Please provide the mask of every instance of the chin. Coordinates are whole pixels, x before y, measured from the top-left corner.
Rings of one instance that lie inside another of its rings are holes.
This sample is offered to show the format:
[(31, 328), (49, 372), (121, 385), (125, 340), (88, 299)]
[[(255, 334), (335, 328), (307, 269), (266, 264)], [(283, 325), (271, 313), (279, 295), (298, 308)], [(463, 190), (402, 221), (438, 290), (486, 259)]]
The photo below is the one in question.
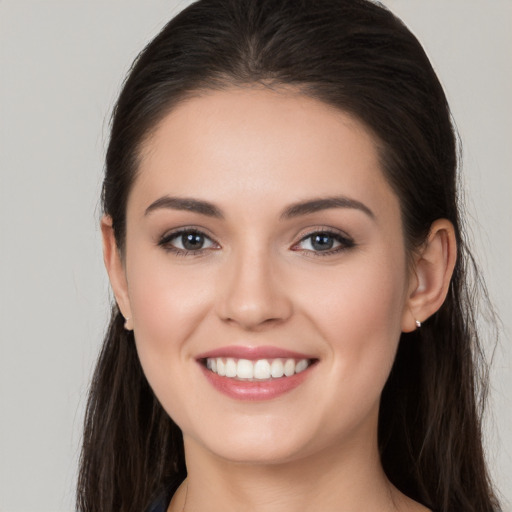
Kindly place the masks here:
[(312, 452), (311, 439), (317, 437), (291, 428), (288, 424), (284, 429), (282, 424), (271, 429), (268, 420), (264, 426), (254, 421), (251, 428), (232, 428), (216, 433), (211, 431), (205, 432), (205, 436), (194, 436), (190, 438), (185, 434), (185, 448), (192, 444), (200, 447), (216, 457), (238, 464), (270, 465), (284, 463), (301, 458)]
[(269, 447), (265, 446), (260, 442), (249, 446), (245, 443), (240, 446), (217, 446), (210, 449), (216, 456), (230, 462), (238, 464), (255, 465), (273, 465), (282, 464), (300, 458), (300, 450), (274, 446)]

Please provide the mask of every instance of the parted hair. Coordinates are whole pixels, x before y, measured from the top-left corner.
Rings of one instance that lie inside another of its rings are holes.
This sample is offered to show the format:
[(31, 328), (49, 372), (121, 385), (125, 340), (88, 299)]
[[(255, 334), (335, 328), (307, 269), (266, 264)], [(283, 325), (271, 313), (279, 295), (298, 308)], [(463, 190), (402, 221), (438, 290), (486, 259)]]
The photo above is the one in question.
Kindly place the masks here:
[[(198, 0), (174, 17), (137, 57), (125, 81), (113, 112), (102, 197), (104, 213), (111, 217), (117, 245), (124, 251), (127, 199), (137, 174), (141, 146), (163, 117), (179, 102), (201, 91), (257, 84), (267, 87), (289, 87), (356, 117), (374, 136), (383, 173), (399, 199), (407, 249), (410, 254), (426, 239), (432, 222), (443, 217), (453, 222), (458, 246), (457, 261), (447, 298), (441, 308), (415, 332), (401, 335), (396, 360), (381, 397), (378, 437), (383, 468), (391, 482), (407, 495), (437, 512), (489, 512), (498, 510), (483, 454), (481, 424), (487, 386), (487, 367), (477, 329), (479, 295), (486, 299), (485, 289), (465, 241), (458, 184), (458, 143), (445, 94), (421, 45), (401, 21), (382, 5), (366, 0)], [(114, 303), (110, 323), (92, 380), (86, 413), (77, 494), (77, 509), (82, 512), (142, 512), (161, 492), (171, 493), (187, 475), (181, 431), (159, 404), (145, 378), (136, 351), (133, 333), (123, 329), (124, 320)]]

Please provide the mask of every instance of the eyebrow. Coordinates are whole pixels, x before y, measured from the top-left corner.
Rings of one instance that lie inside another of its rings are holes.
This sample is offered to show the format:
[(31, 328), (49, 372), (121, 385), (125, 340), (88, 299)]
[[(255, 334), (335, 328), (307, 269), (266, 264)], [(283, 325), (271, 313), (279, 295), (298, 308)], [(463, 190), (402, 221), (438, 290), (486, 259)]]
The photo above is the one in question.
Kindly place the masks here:
[[(304, 215), (310, 214), (327, 209), (340, 208), (347, 208), (360, 210), (374, 220), (375, 215), (365, 204), (357, 200), (349, 198), (345, 196), (335, 196), (337, 197), (319, 198), (295, 203), (287, 207), (281, 214), (281, 219), (289, 219)], [(168, 209), (189, 211), (211, 217), (222, 219), (224, 218), (222, 211), (212, 203), (207, 201), (190, 198), (171, 197), (166, 195), (158, 199), (146, 208), (144, 215), (147, 215), (158, 209)]]
[(191, 198), (181, 198), (177, 197), (163, 196), (155, 201), (149, 206), (146, 209), (144, 215), (147, 215), (156, 210), (161, 209), (183, 210), (193, 212), (211, 217), (223, 219), (223, 215), (219, 208), (209, 202)]
[(347, 208), (360, 210), (374, 220), (375, 216), (370, 208), (360, 201), (343, 196), (335, 196), (337, 197), (320, 198), (296, 203), (291, 205), (285, 209), (281, 216), (282, 219), (288, 219), (317, 212), (328, 209), (337, 208)]

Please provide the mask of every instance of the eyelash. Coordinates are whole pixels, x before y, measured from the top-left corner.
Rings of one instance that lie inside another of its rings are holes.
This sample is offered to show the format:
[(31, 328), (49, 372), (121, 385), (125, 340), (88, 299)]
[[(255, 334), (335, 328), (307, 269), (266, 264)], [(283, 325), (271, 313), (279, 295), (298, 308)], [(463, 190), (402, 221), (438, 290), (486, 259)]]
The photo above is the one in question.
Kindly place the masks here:
[[(320, 257), (331, 256), (342, 252), (352, 248), (356, 245), (353, 239), (335, 230), (328, 228), (316, 228), (315, 230), (308, 233), (301, 238), (298, 243), (293, 245), (292, 250), (305, 253), (314, 257)], [(314, 250), (295, 248), (305, 241), (316, 235), (326, 235), (332, 238), (339, 243), (339, 246), (325, 251), (314, 251)]]
[[(328, 228), (317, 228), (304, 236), (295, 244), (290, 248), (292, 250), (316, 257), (321, 257), (333, 255), (352, 248), (356, 245), (350, 237), (343, 235), (339, 232)], [(178, 256), (201, 256), (213, 248), (211, 247), (205, 247), (195, 250), (182, 249), (174, 246), (171, 242), (185, 235), (197, 235), (211, 242), (214, 249), (218, 249), (219, 245), (214, 240), (199, 229), (191, 228), (185, 228), (167, 234), (162, 237), (158, 243), (158, 246), (162, 247), (165, 251), (173, 253)], [(324, 251), (319, 251), (297, 248), (301, 244), (316, 235), (325, 235), (335, 240), (340, 246)]]
[(173, 253), (178, 256), (200, 256), (205, 254), (212, 247), (205, 247), (195, 250), (182, 249), (174, 246), (171, 242), (185, 235), (197, 235), (204, 238), (205, 240), (209, 240), (212, 244), (216, 246), (215, 249), (219, 247), (219, 246), (214, 240), (199, 229), (191, 228), (185, 228), (166, 234), (162, 237), (158, 243), (165, 251)]

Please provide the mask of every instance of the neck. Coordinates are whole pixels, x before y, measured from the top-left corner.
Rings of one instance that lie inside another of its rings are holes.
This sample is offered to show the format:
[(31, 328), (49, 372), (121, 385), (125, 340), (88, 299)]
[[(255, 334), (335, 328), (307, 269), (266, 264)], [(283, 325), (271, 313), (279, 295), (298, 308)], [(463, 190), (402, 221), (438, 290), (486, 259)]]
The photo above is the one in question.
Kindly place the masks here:
[(270, 464), (235, 463), (218, 457), (197, 444), (193, 440), (185, 438), (185, 451), (187, 455), (188, 478), (171, 504), (170, 512), (198, 512), (206, 510), (210, 512), (233, 512), (243, 510), (249, 512), (317, 512), (321, 510), (325, 512), (356, 512), (365, 511), (392, 512), (415, 509), (403, 504), (409, 500), (399, 493), (388, 481), (381, 467), (375, 435), (375, 442), (361, 445), (353, 441), (335, 449), (331, 446), (323, 452), (317, 452), (292, 461)]

